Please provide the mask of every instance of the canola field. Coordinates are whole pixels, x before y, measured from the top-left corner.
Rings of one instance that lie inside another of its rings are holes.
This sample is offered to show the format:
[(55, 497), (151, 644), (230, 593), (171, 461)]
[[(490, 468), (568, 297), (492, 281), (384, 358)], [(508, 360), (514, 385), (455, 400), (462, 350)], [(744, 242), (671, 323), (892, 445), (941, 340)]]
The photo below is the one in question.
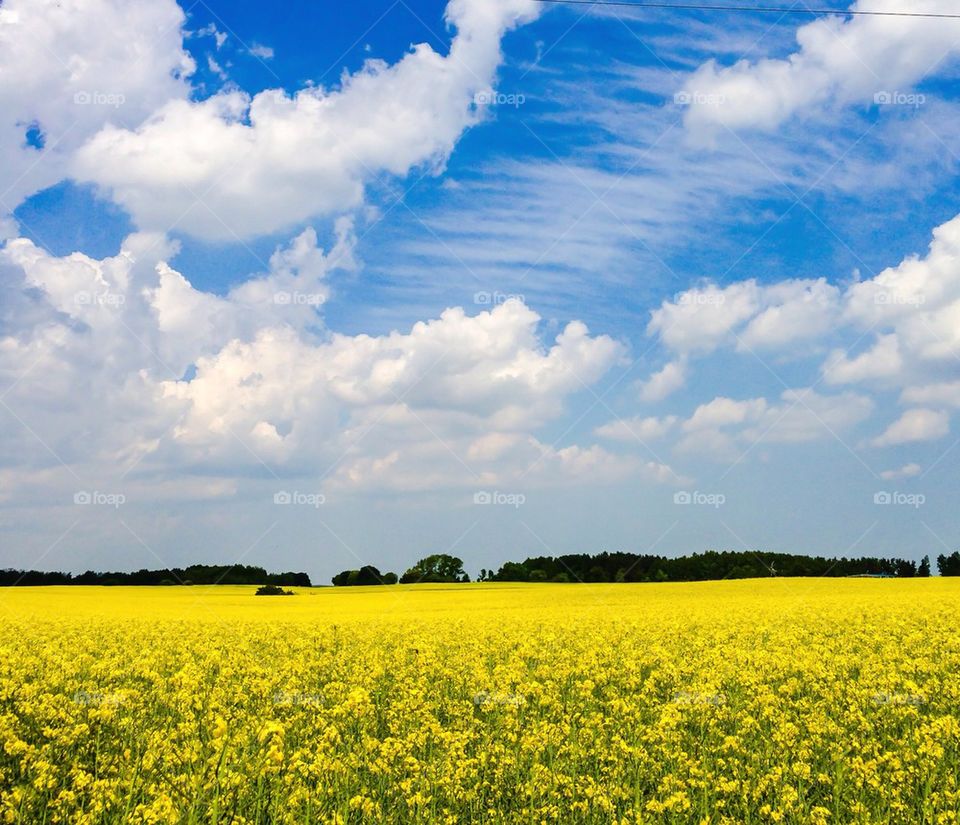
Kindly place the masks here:
[(252, 587), (13, 588), (0, 591), (0, 819), (12, 823), (920, 823), (956, 822), (960, 805), (960, 580), (772, 580), (685, 584), (407, 586), (300, 590), (295, 597), (255, 598)]

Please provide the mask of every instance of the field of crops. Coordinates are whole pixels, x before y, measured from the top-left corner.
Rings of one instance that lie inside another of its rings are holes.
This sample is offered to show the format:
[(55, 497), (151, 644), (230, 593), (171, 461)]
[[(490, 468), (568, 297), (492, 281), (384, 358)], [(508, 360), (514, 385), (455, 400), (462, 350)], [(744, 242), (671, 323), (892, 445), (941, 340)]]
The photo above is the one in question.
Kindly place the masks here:
[(773, 580), (671, 585), (462, 585), (300, 590), (295, 597), (255, 597), (252, 588), (13, 588), (0, 591), (0, 814), (7, 823), (585, 822), (955, 822), (960, 804), (960, 579), (909, 580)]

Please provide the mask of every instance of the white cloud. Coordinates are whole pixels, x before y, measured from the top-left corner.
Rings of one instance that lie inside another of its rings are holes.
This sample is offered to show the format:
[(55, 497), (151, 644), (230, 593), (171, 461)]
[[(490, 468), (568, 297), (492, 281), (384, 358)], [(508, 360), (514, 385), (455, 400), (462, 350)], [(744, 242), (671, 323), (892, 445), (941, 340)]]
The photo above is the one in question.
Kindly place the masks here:
[[(272, 255), (269, 270), (220, 297), (197, 290), (164, 260), (176, 250), (163, 236), (145, 234), (130, 236), (117, 256), (100, 260), (78, 254), (56, 258), (21, 238), (0, 249), (6, 311), (0, 319), (0, 375), (9, 392), (5, 400), (34, 434), (10, 426), (0, 440), (0, 452), (7, 467), (54, 467), (61, 459), (74, 474), (115, 477), (127, 469), (165, 479), (170, 472), (228, 479), (252, 474), (311, 475), (346, 489), (390, 486), (417, 489), (521, 481), (534, 485), (607, 480), (634, 474), (656, 481), (670, 474), (669, 468), (611, 454), (596, 445), (548, 445), (538, 442), (535, 430), (563, 414), (565, 398), (597, 382), (622, 355), (622, 347), (607, 336), (592, 336), (582, 322), (570, 322), (546, 346), (537, 333), (540, 316), (516, 300), (472, 316), (455, 307), (408, 330), (379, 336), (337, 334), (323, 331), (321, 303), (276, 302), (276, 294), (329, 296), (326, 276), (332, 268), (354, 265), (352, 223), (346, 219), (338, 224), (338, 242), (326, 253), (310, 228)], [(68, 415), (62, 399), (71, 398)]]
[(866, 420), (874, 410), (873, 402), (866, 396), (850, 393), (828, 396), (819, 394), (810, 387), (783, 391), (778, 402), (770, 402), (763, 398), (741, 400), (719, 397), (699, 406), (681, 427), (685, 435), (677, 442), (676, 449), (681, 454), (707, 457), (720, 461), (735, 461), (756, 443), (803, 443), (836, 437)]
[(882, 435), (870, 442), (876, 447), (883, 447), (909, 443), (931, 441), (941, 438), (949, 433), (949, 416), (945, 412), (922, 408), (905, 411), (900, 418), (891, 424)]
[(934, 229), (927, 256), (909, 255), (898, 265), (884, 270), (872, 279), (851, 285), (845, 296), (844, 319), (866, 329), (877, 324), (892, 326), (915, 325), (917, 320), (930, 311), (949, 306), (960, 300), (960, 214), (953, 219)]
[[(679, 294), (652, 312), (647, 331), (673, 352), (679, 353), (686, 373), (693, 356), (702, 358), (722, 349), (795, 359), (813, 356), (832, 338), (847, 343), (847, 348), (834, 346), (821, 365), (822, 376), (828, 385), (863, 384), (902, 389), (907, 403), (960, 405), (952, 381), (960, 348), (960, 215), (935, 229), (927, 256), (911, 255), (871, 279), (837, 287), (823, 280), (789, 279), (762, 285), (751, 279), (721, 287), (708, 281)], [(667, 382), (678, 387), (680, 380)]]
[(857, 383), (870, 380), (895, 378), (900, 374), (903, 364), (898, 337), (892, 333), (877, 338), (872, 348), (851, 359), (844, 350), (835, 350), (823, 365), (823, 372), (826, 381), (831, 384)]
[(744, 449), (738, 443), (736, 438), (730, 434), (717, 429), (708, 428), (689, 432), (680, 439), (675, 446), (675, 451), (678, 455), (729, 463), (733, 462), (743, 455)]
[(249, 54), (262, 60), (268, 60), (274, 58), (274, 51), (272, 47), (254, 43), (249, 49)]
[(919, 405), (945, 405), (960, 408), (960, 381), (950, 381), (909, 387), (902, 392), (901, 400), (902, 404)]
[[(877, 93), (905, 93), (948, 58), (960, 51), (960, 21), (861, 16), (843, 20), (837, 16), (826, 16), (797, 29), (798, 50), (784, 59), (742, 60), (731, 66), (721, 67), (713, 59), (700, 67), (683, 85), (693, 103), (686, 112), (685, 124), (695, 138), (705, 141), (720, 130), (749, 128), (772, 129), (801, 111), (855, 103), (871, 106)], [(947, 0), (920, 0), (910, 5), (910, 11), (951, 12), (956, 10)], [(873, 0), (869, 10), (899, 10), (904, 7), (896, 0)]]
[(691, 417), (683, 425), (683, 429), (688, 432), (705, 429), (722, 427), (740, 424), (757, 419), (763, 414), (767, 407), (767, 402), (761, 398), (741, 401), (737, 401), (729, 398), (719, 397), (706, 404), (699, 406)]
[[(193, 61), (182, 47), (183, 10), (172, 0), (130, 5), (122, 0), (6, 0), (0, 8), (0, 167), (0, 215), (15, 208), (24, 198), (65, 178), (73, 151), (107, 124), (135, 129), (154, 110), (171, 100), (185, 98), (190, 91), (186, 79), (194, 70)], [(43, 150), (25, 144), (25, 130), (34, 124), (43, 135)]]
[(752, 318), (740, 335), (738, 345), (742, 348), (761, 350), (784, 348), (796, 342), (805, 341), (825, 335), (834, 327), (839, 313), (839, 290), (822, 279), (814, 281), (788, 280), (762, 288), (761, 293), (764, 308)]
[(908, 463), (900, 468), (881, 472), (879, 477), (885, 480), (895, 480), (911, 478), (918, 476), (922, 471), (921, 466), (915, 463)]
[(760, 439), (768, 443), (800, 443), (839, 437), (848, 430), (868, 419), (874, 410), (874, 403), (868, 396), (850, 392), (824, 396), (811, 388), (788, 389), (781, 394), (780, 403), (769, 405), (751, 428), (744, 430), (743, 436), (751, 441)]
[(649, 402), (657, 402), (666, 398), (684, 386), (686, 379), (687, 369), (685, 360), (681, 360), (670, 362), (640, 385), (640, 399)]
[(220, 32), (215, 24), (211, 22), (205, 26), (195, 31), (189, 32), (184, 32), (184, 37), (213, 37), (217, 50), (221, 49), (229, 36), (224, 32)]
[(662, 342), (676, 352), (705, 354), (723, 346), (735, 345), (739, 349), (782, 350), (793, 344), (822, 336), (834, 326), (840, 309), (840, 290), (823, 280), (786, 280), (768, 285), (749, 279), (722, 287), (708, 282), (682, 292), (652, 312), (647, 334), (657, 334)]
[(608, 439), (629, 442), (639, 441), (643, 442), (656, 440), (662, 438), (674, 428), (677, 422), (677, 416), (668, 416), (660, 418), (656, 417), (617, 419), (595, 429), (596, 435)]
[(140, 228), (167, 231), (173, 228), (208, 238), (230, 239), (274, 232), (313, 217), (354, 208), (361, 204), (366, 180), (384, 172), (400, 176), (425, 163), (441, 168), (462, 132), (481, 117), (473, 102), (475, 92), (489, 88), (500, 60), (500, 39), (505, 32), (540, 12), (534, 0), (451, 0), (445, 18), (458, 30), (446, 57), (421, 43), (394, 65), (370, 59), (358, 73), (343, 76), (339, 89), (304, 88), (290, 98), (281, 90), (267, 90), (251, 97), (240, 91), (227, 91), (202, 101), (174, 100), (158, 109), (139, 128), (106, 127), (83, 146), (72, 163), (72, 173), (80, 180), (96, 183), (130, 211)]
[(759, 307), (759, 288), (754, 280), (734, 283), (724, 289), (710, 283), (679, 294), (673, 301), (665, 301), (658, 310), (653, 311), (647, 329), (648, 334), (656, 334), (670, 348), (680, 353), (693, 352), (709, 352), (729, 340), (734, 329), (748, 319), (755, 315)]
[(207, 55), (207, 63), (208, 69), (222, 80), (227, 80), (227, 75), (222, 66), (214, 59), (212, 55)]

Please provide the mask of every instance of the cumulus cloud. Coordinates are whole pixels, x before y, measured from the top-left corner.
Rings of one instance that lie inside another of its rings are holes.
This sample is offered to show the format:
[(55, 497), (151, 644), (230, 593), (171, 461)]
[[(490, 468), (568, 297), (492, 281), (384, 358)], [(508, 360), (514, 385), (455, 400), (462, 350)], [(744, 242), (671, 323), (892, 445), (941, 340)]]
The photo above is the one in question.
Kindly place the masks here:
[(872, 441), (874, 447), (883, 447), (918, 442), (933, 441), (941, 438), (949, 433), (949, 415), (945, 412), (922, 408), (906, 410), (902, 415), (885, 430), (883, 434)]
[(70, 169), (77, 179), (95, 183), (130, 211), (140, 228), (168, 232), (171, 228), (212, 239), (242, 238), (279, 231), (307, 219), (357, 207), (362, 203), (365, 181), (384, 172), (401, 176), (420, 164), (441, 168), (461, 134), (481, 117), (473, 96), (490, 87), (500, 60), (500, 39), (507, 30), (536, 16), (540, 8), (531, 0), (453, 0), (446, 9), (446, 20), (457, 32), (446, 56), (421, 43), (393, 65), (370, 59), (356, 74), (345, 74), (337, 88), (307, 87), (291, 95), (277, 88), (251, 96), (234, 89), (200, 101), (175, 99), (155, 110), (144, 124), (134, 127), (107, 125), (77, 152)]
[[(685, 124), (695, 139), (707, 140), (720, 129), (773, 129), (797, 113), (852, 103), (871, 105), (877, 95), (907, 92), (945, 59), (960, 51), (960, 21), (860, 16), (844, 20), (838, 16), (828, 16), (803, 26), (797, 30), (797, 50), (784, 59), (742, 60), (731, 66), (720, 66), (714, 59), (703, 65), (688, 78), (683, 89), (693, 105), (686, 111)], [(911, 12), (955, 12), (949, 0), (918, 0), (910, 5)], [(872, 0), (867, 7), (873, 11), (895, 11), (904, 8), (897, 0)], [(865, 3), (855, 3), (852, 8), (865, 8)]]
[(686, 379), (687, 370), (685, 360), (681, 359), (666, 364), (662, 369), (655, 373), (639, 385), (640, 395), (641, 400), (649, 402), (657, 402), (666, 398), (684, 386)]
[(895, 334), (880, 336), (869, 350), (851, 358), (845, 350), (835, 350), (823, 365), (823, 372), (826, 381), (831, 384), (855, 383), (878, 379), (893, 378), (899, 375), (903, 366), (899, 340)]
[[(546, 345), (538, 335), (539, 315), (516, 300), (469, 317), (461, 307), (448, 309), (437, 318), (382, 336), (336, 334), (323, 328), (323, 300), (300, 304), (292, 296), (329, 296), (327, 277), (331, 269), (354, 266), (352, 223), (341, 220), (333, 249), (323, 251), (309, 228), (271, 256), (270, 269), (221, 296), (201, 292), (165, 261), (176, 249), (165, 237), (141, 232), (128, 238), (117, 256), (99, 260), (78, 254), (55, 258), (24, 238), (11, 241), (0, 253), (7, 299), (0, 326), (0, 373), (9, 389), (6, 404), (31, 429), (8, 428), (0, 446), (6, 465), (29, 468), (80, 465), (163, 476), (171, 470), (210, 477), (310, 475), (347, 489), (389, 486), (401, 488), (416, 476), (414, 488), (499, 482), (511, 477), (538, 484), (616, 478), (631, 473), (659, 481), (670, 469), (614, 455), (595, 445), (552, 445), (539, 442), (535, 431), (563, 413), (565, 398), (597, 381), (623, 355), (622, 346), (606, 336), (593, 336), (582, 322), (571, 321)], [(63, 413), (63, 398), (71, 398), (70, 415)]]
[(629, 442), (637, 441), (644, 442), (660, 439), (668, 433), (673, 430), (678, 420), (676, 416), (667, 416), (661, 418), (655, 417), (618, 419), (596, 428), (595, 433), (600, 437), (613, 440)]
[(677, 442), (676, 449), (682, 454), (710, 457), (720, 461), (735, 461), (756, 443), (772, 443), (796, 444), (838, 437), (867, 419), (875, 407), (870, 398), (851, 392), (824, 396), (810, 387), (785, 390), (775, 402), (760, 398), (737, 400), (725, 397), (719, 397), (697, 407), (693, 414), (680, 425), (685, 435)]
[[(824, 382), (833, 386), (859, 384), (901, 389), (906, 403), (960, 405), (960, 395), (955, 388), (956, 360), (960, 351), (960, 215), (936, 228), (926, 256), (911, 255), (870, 279), (836, 286), (823, 279), (810, 280), (792, 279), (764, 284), (751, 279), (722, 286), (707, 281), (684, 291), (652, 312), (647, 331), (678, 356), (678, 367), (663, 372), (671, 389), (682, 384), (676, 375), (692, 369), (692, 359), (703, 358), (722, 349), (775, 357), (808, 358), (830, 347), (820, 367)], [(654, 391), (647, 400), (654, 400), (660, 394)]]
[(822, 279), (814, 280), (793, 279), (766, 285), (750, 279), (722, 287), (708, 282), (682, 292), (653, 312), (646, 332), (657, 335), (670, 348), (679, 353), (707, 354), (722, 346), (734, 345), (740, 349), (773, 350), (823, 335), (834, 323), (839, 310), (839, 290)]
[(761, 398), (742, 401), (721, 397), (702, 405), (697, 408), (691, 418), (684, 422), (683, 429), (688, 432), (710, 428), (715, 428), (742, 423), (759, 418), (767, 408), (767, 402)]
[(648, 334), (656, 334), (669, 348), (680, 353), (697, 352), (709, 352), (730, 339), (733, 329), (756, 314), (758, 309), (760, 288), (754, 280), (732, 284), (724, 289), (711, 283), (685, 291), (671, 301), (665, 301), (658, 310), (653, 311), (647, 330)]
[[(146, 117), (171, 100), (185, 99), (189, 93), (187, 79), (194, 69), (193, 61), (182, 47), (183, 10), (172, 0), (130, 5), (122, 0), (6, 0), (0, 8), (0, 165), (0, 219), (26, 197), (66, 177), (74, 151), (104, 127), (136, 128)], [(31, 144), (25, 140), (27, 129), (34, 129), (37, 137)]]
[(913, 405), (944, 405), (960, 409), (960, 381), (946, 381), (908, 387), (903, 392), (901, 398), (902, 403)]
[(779, 403), (767, 406), (752, 427), (747, 428), (742, 435), (749, 440), (761, 440), (773, 443), (801, 443), (838, 437), (869, 418), (875, 407), (874, 403), (868, 396), (851, 392), (828, 395), (818, 393), (812, 388), (788, 389), (781, 394)]

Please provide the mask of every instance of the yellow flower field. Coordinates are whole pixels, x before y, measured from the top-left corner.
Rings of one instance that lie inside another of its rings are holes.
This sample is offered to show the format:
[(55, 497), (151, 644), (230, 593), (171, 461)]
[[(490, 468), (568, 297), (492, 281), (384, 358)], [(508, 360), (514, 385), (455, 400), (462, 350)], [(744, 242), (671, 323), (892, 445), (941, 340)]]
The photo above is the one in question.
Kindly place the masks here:
[(252, 588), (14, 588), (0, 591), (0, 810), (6, 823), (611, 822), (956, 822), (960, 800), (960, 580), (809, 580), (795, 579), (688, 584), (407, 586), (303, 590), (289, 598), (254, 597)]

